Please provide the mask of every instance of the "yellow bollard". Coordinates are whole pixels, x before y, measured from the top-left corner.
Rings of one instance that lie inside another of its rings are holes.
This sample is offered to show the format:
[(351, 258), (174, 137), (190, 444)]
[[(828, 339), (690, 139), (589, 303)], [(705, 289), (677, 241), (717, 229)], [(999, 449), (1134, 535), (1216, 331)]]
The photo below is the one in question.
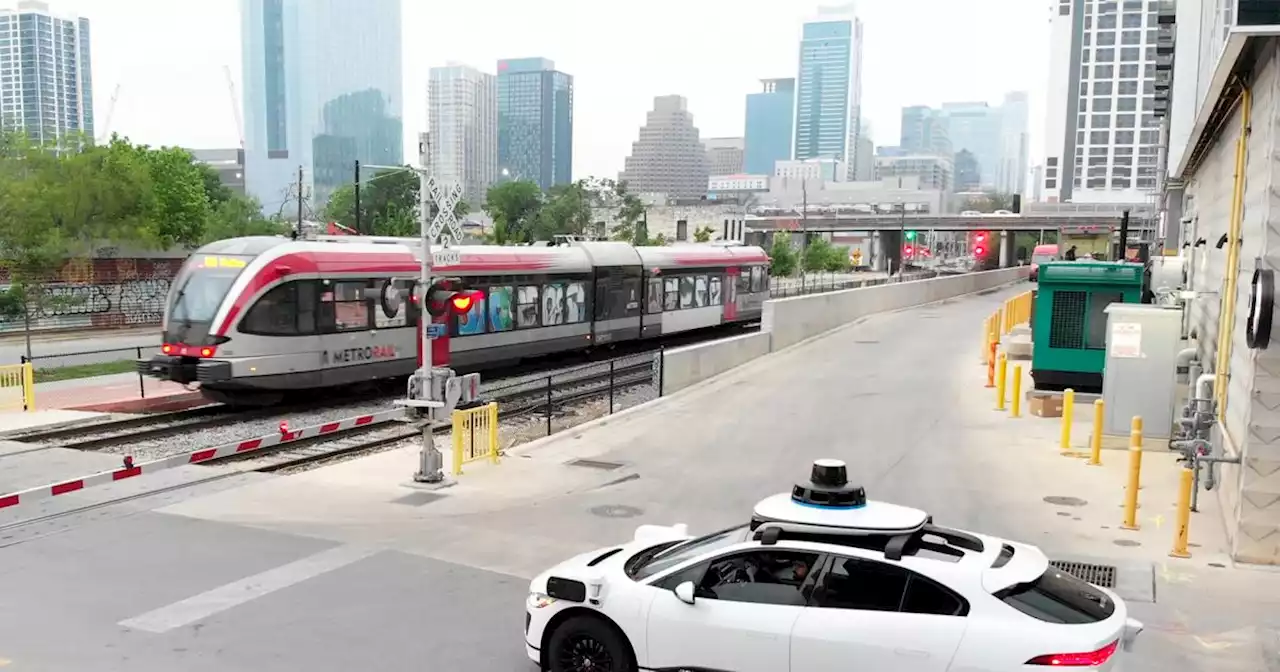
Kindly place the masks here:
[(1012, 400), (1010, 417), (1015, 418), (1020, 417), (1021, 394), (1021, 389), (1022, 369), (1021, 365), (1014, 365), (1012, 385)]
[(996, 387), (997, 391), (997, 405), (996, 410), (1001, 411), (1006, 410), (1007, 361), (1007, 355), (1004, 353), (1000, 353), (999, 358)]
[(994, 342), (990, 344), (988, 360), (987, 382), (985, 386), (987, 388), (991, 388), (995, 387), (996, 361), (996, 354), (998, 343)]
[(1184, 467), (1180, 472), (1179, 495), (1176, 512), (1176, 526), (1173, 547), (1169, 555), (1176, 558), (1191, 558), (1188, 548), (1189, 521), (1192, 495), (1194, 484), (1194, 474), (1192, 469)]
[(1004, 333), (1002, 328), (1004, 323), (1004, 318), (1005, 312), (1003, 308), (996, 310), (995, 318), (996, 316), (995, 325), (996, 331), (995, 336), (998, 343), (1000, 335)]
[(1060, 438), (1060, 450), (1065, 453), (1070, 450), (1074, 403), (1074, 389), (1065, 389), (1063, 396), (1063, 410), (1061, 431)]
[(1140, 476), (1142, 457), (1142, 430), (1143, 426), (1141, 417), (1136, 416), (1132, 419), (1129, 454), (1129, 469), (1124, 502), (1124, 520), (1121, 528), (1128, 530), (1137, 530), (1141, 528), (1137, 522), (1138, 496), (1140, 485)]
[(1104, 419), (1104, 401), (1100, 399), (1094, 401), (1094, 409), (1092, 431), (1090, 449), (1091, 447), (1090, 458), (1088, 464), (1092, 466), (1101, 466), (1101, 457), (1102, 439)]
[(992, 338), (992, 318), (990, 315), (984, 322), (980, 357), (983, 364), (987, 364), (987, 359)]

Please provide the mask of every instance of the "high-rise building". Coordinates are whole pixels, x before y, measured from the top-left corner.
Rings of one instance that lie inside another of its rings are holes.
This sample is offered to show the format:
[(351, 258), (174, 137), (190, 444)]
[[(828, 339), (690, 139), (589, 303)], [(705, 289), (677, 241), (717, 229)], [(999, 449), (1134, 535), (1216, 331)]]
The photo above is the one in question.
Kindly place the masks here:
[(722, 137), (720, 138), (708, 138), (703, 142), (707, 152), (710, 174), (714, 176), (720, 176), (740, 174), (744, 173), (744, 138), (738, 137)]
[(640, 194), (662, 194), (670, 198), (695, 198), (706, 195), (710, 174), (707, 153), (684, 97), (677, 95), (655, 97), (654, 109), (647, 114), (646, 124), (640, 128), (638, 140), (632, 144), (631, 155), (626, 158), (624, 171), (619, 175), (619, 180), (627, 183), (629, 192)]
[(1156, 187), (1156, 165), (1159, 152), (1160, 121), (1155, 112), (1155, 92), (1158, 24), (1157, 2), (1093, 2), (1089, 0), (1056, 0), (1052, 6), (1045, 148), (1044, 196), (1048, 202), (1104, 203), (1143, 203)]
[(1029, 169), (1029, 133), (1028, 129), (1029, 109), (1028, 94), (1024, 92), (1011, 92), (1006, 94), (1001, 108), (1001, 145), (995, 179), (997, 190), (1003, 193), (1016, 194), (1026, 194)]
[[(941, 105), (941, 117), (953, 152), (967, 151), (977, 167), (977, 182), (974, 187), (989, 190), (997, 190), (997, 176), (1002, 144), (1002, 112), (1000, 108), (991, 106), (985, 102), (952, 102)], [(958, 158), (956, 168), (958, 177), (960, 168)]]
[(748, 94), (746, 99), (744, 169), (747, 174), (760, 175), (771, 174), (777, 161), (789, 160), (792, 156), (793, 126), (795, 107), (795, 78), (761, 80), (764, 89), (759, 93)]
[(498, 165), (501, 178), (535, 181), (543, 189), (572, 182), (573, 122), (573, 76), (557, 71), (552, 60), (542, 58), (499, 60), (497, 79), (498, 113)]
[(245, 156), (244, 150), (240, 148), (234, 149), (194, 149), (190, 151), (194, 160), (210, 167), (218, 173), (221, 184), (234, 193), (245, 194), (244, 168)]
[(429, 77), (428, 96), (431, 168), (434, 176), (462, 185), (464, 199), (476, 210), (483, 202), (487, 189), (498, 177), (497, 84), (494, 76), (465, 65), (450, 64), (444, 67), (431, 68)]
[(797, 87), (793, 159), (829, 158), (843, 161), (850, 172), (859, 164), (856, 154), (859, 148), (861, 92), (863, 25), (854, 13), (852, 4), (839, 7), (821, 8), (817, 17), (802, 26)]
[(916, 154), (930, 154), (948, 157), (952, 155), (953, 149), (945, 119), (940, 111), (926, 106), (911, 106), (902, 108), (899, 149), (904, 152)]
[(0, 97), (0, 126), (5, 130), (22, 129), (39, 142), (52, 141), (66, 133), (83, 133), (92, 138), (94, 134), (93, 98), (89, 19), (53, 14), (46, 3), (24, 0), (14, 8), (0, 10), (0, 35), (8, 48), (0, 49)]
[(400, 0), (241, 0), (246, 190), (260, 200), (268, 214), (297, 207), (299, 172), (301, 168), (303, 201), (312, 217), (319, 213), (336, 187), (353, 182), (355, 160), (367, 165), (400, 165), (403, 161), (401, 42)]

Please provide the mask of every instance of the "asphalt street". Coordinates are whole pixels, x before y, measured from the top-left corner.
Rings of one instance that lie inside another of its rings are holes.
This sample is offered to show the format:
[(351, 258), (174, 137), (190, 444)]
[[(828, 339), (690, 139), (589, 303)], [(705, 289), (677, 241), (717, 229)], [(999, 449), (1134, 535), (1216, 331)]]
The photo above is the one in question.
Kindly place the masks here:
[[(1013, 291), (869, 318), (859, 325), (749, 365), (627, 420), (564, 435), (559, 441), (472, 476), (471, 483), (497, 484), (487, 495), (475, 489), (424, 497), (396, 483), (362, 483), (354, 469), (332, 490), (300, 477), (266, 478), (212, 495), (196, 489), (79, 514), (34, 534), (0, 523), (0, 670), (7, 671), (245, 672), (454, 670), (531, 671), (521, 644), (523, 601), (530, 576), (571, 554), (629, 538), (636, 524), (685, 522), (696, 532), (745, 521), (755, 502), (804, 478), (813, 458), (844, 458), (871, 496), (933, 511), (940, 523), (1039, 543), (1052, 556), (1086, 552), (1122, 567), (1140, 567), (1151, 595), (1131, 606), (1149, 626), (1130, 672), (1268, 672), (1280, 610), (1280, 575), (1218, 567), (1219, 543), (1203, 516), (1194, 524), (1195, 558), (1167, 568), (1165, 531), (1127, 537), (1114, 529), (1115, 502), (1098, 495), (1050, 449), (1042, 459), (1012, 439), (1010, 419), (993, 416), (978, 378), (977, 341), (980, 320)], [(1083, 504), (1065, 513), (1042, 500), (1051, 495), (1076, 495)], [(616, 464), (596, 471), (564, 465), (570, 456)], [(542, 463), (542, 471), (518, 471)]]

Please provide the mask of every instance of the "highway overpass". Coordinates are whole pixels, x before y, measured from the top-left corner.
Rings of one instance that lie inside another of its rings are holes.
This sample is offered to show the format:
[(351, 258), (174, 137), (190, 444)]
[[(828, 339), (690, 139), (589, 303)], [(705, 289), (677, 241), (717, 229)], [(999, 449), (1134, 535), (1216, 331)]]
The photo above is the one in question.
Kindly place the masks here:
[[(920, 230), (949, 231), (1059, 231), (1085, 234), (1118, 231), (1122, 217), (1100, 214), (1096, 215), (1008, 216), (987, 215), (966, 217), (941, 215), (886, 214), (878, 215), (843, 215), (811, 215), (805, 218), (793, 215), (775, 216), (748, 216), (745, 221), (745, 230), (757, 232), (787, 231), (828, 232)], [(1135, 233), (1152, 226), (1135, 218), (1130, 221), (1130, 229)]]

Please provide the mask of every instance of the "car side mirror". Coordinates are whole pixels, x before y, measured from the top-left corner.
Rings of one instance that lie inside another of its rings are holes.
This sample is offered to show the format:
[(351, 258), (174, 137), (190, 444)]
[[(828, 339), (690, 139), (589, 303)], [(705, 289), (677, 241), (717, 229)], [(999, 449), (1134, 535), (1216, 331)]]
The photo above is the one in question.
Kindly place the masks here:
[(686, 581), (676, 586), (673, 591), (677, 598), (686, 604), (693, 605), (695, 602), (695, 587), (693, 581)]

